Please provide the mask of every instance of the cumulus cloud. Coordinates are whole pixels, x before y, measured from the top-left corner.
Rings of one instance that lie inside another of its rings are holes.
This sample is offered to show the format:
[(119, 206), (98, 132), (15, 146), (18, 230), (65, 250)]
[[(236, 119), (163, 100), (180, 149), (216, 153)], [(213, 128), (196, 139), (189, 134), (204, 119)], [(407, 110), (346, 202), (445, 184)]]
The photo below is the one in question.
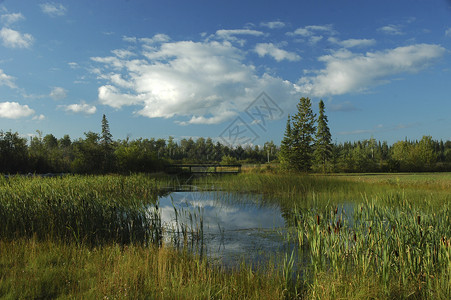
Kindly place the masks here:
[(335, 34), (335, 30), (334, 30), (332, 25), (328, 24), (329, 25), (311, 25), (303, 27), (301, 27), (297, 29), (293, 32), (287, 33), (289, 35), (296, 36), (296, 35), (304, 37), (308, 37), (323, 33), (324, 34), (334, 35)]
[(13, 13), (11, 14), (6, 14), (1, 16), (0, 18), (3, 23), (7, 25), (10, 25), (18, 21), (25, 19), (23, 15), (20, 13)]
[(138, 39), (142, 42), (150, 44), (166, 42), (170, 40), (170, 37), (164, 34), (157, 34), (150, 38), (144, 38)]
[(391, 76), (407, 72), (416, 72), (427, 67), (435, 60), (443, 56), (446, 51), (443, 47), (431, 44), (418, 44), (414, 45), (401, 47), (384, 51), (362, 54), (356, 54), (344, 49), (335, 52), (330, 55), (326, 55), (319, 58), (320, 61), (325, 63), (325, 68), (318, 71), (314, 71), (315, 75), (301, 78), (298, 83), (298, 90), (303, 93), (309, 94), (320, 97), (328, 95), (338, 95), (353, 92), (359, 92), (367, 90), (371, 86), (388, 82)]
[(11, 88), (16, 88), (16, 86), (13, 81), (14, 81), (15, 78), (9, 75), (5, 74), (3, 70), (1, 68), (0, 70), (0, 86), (4, 85), (7, 86)]
[(60, 87), (54, 87), (50, 93), (50, 97), (55, 100), (61, 100), (67, 97), (67, 92), (64, 88)]
[(230, 30), (220, 29), (222, 30), (217, 30), (215, 34), (216, 37), (221, 39), (233, 42), (236, 42), (241, 45), (244, 45), (246, 41), (244, 39), (240, 39), (235, 36), (242, 36), (246, 35), (255, 36), (263, 36), (264, 34), (263, 32), (255, 30), (247, 29), (238, 29)]
[(345, 48), (360, 47), (365, 47), (374, 45), (377, 42), (373, 39), (355, 39), (339, 40), (334, 37), (331, 37), (327, 40), (330, 42), (341, 46)]
[(136, 114), (151, 118), (158, 117), (168, 118), (173, 117), (183, 117), (186, 121), (177, 120), (181, 124), (213, 124), (220, 123), (235, 116), (246, 108), (259, 93), (264, 90), (277, 99), (284, 100), (294, 99), (292, 93), (296, 92), (292, 83), (266, 74), (258, 75), (254, 66), (244, 63), (245, 53), (227, 41), (220, 42), (216, 41), (195, 42), (191, 41), (166, 42), (154, 48), (144, 48), (143, 58), (130, 59), (114, 57), (92, 58), (93, 61), (103, 64), (102, 72), (98, 77), (108, 82), (98, 88), (99, 103), (119, 109), (124, 106), (134, 106), (138, 107)]
[(39, 114), (41, 115), (37, 115), (32, 118), (32, 120), (42, 121), (43, 120), (46, 118), (43, 114)]
[(269, 22), (262, 22), (261, 21), (260, 26), (269, 28), (270, 29), (277, 29), (285, 27), (285, 23), (280, 21), (273, 21)]
[(117, 50), (112, 50), (112, 53), (116, 55), (116, 56), (120, 58), (124, 58), (136, 55), (134, 53), (128, 50), (122, 49), (115, 49)]
[(63, 16), (66, 14), (67, 8), (61, 4), (49, 3), (45, 3), (40, 5), (41, 9), (42, 12), (50, 16), (54, 17), (59, 16)]
[(329, 24), (330, 25), (308, 25), (310, 26), (301, 27), (297, 29), (293, 32), (288, 32), (287, 35), (290, 36), (295, 36), (300, 37), (307, 40), (310, 45), (314, 45), (324, 38), (323, 35), (327, 35), (331, 36), (336, 34), (336, 32), (333, 28), (333, 26)]
[(258, 43), (255, 48), (254, 51), (261, 57), (268, 55), (272, 57), (277, 61), (287, 60), (292, 61), (297, 61), (301, 59), (301, 57), (295, 53), (284, 50), (279, 48), (273, 44), (271, 43)]
[(392, 25), (387, 25), (379, 28), (378, 31), (379, 31), (386, 34), (391, 35), (402, 35), (403, 33), (401, 29), (401, 26), (397, 25), (394, 25), (390, 24)]
[(10, 28), (4, 27), (0, 30), (0, 37), (2, 40), (4, 46), (14, 48), (29, 48), (32, 44), (34, 39), (33, 38), (30, 34), (23, 34)]
[(88, 114), (86, 115), (94, 114), (96, 111), (97, 110), (95, 106), (87, 104), (83, 102), (79, 103), (81, 104), (74, 104), (58, 106), (61, 108), (65, 110), (66, 111), (74, 113), (79, 113)]
[(17, 119), (25, 117), (27, 117), (34, 114), (35, 111), (32, 109), (27, 105), (22, 105), (16, 102), (1, 102), (0, 105), (0, 118)]

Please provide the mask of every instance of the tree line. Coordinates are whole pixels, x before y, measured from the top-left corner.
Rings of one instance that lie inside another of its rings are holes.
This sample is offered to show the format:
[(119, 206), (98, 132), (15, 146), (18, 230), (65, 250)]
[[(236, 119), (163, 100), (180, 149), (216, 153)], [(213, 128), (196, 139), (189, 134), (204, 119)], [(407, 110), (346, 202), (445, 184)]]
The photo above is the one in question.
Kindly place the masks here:
[(173, 137), (166, 139), (136, 139), (114, 140), (109, 128), (108, 120), (103, 115), (100, 133), (90, 132), (85, 133), (84, 137), (72, 140), (68, 134), (58, 139), (52, 134), (43, 135), (40, 131), (29, 139), (21, 137), (17, 132), (7, 131), (0, 131), (0, 173), (10, 174), (23, 173), (77, 173), (86, 174), (144, 172), (162, 172), (169, 163), (226, 163), (261, 164), (269, 162), (280, 165), (281, 169), (286, 169), (303, 172), (411, 172), (434, 171), (451, 171), (451, 141), (437, 141), (426, 135), (420, 140), (411, 141), (407, 140), (397, 142), (392, 145), (371, 139), (356, 142), (332, 143), (325, 112), (324, 103), (320, 100), (318, 117), (312, 113), (310, 99), (306, 98), (298, 104), (298, 113), (288, 118), (284, 137), (280, 146), (268, 141), (262, 146), (246, 146), (230, 147), (210, 138), (186, 139), (175, 141)]
[(332, 172), (336, 173), (341, 172), (413, 172), (436, 171), (451, 171), (451, 141), (434, 141), (431, 136), (425, 136), (420, 140), (411, 141), (407, 140), (397, 142), (390, 146), (385, 142), (377, 141), (373, 138), (367, 140), (337, 144), (333, 144), (323, 101), (319, 100), (319, 110), (318, 117), (313, 113), (310, 99), (304, 97), (299, 100), (296, 114), (288, 117), (285, 133), (280, 145), (279, 158), (281, 168), (301, 172), (319, 172), (323, 173)]

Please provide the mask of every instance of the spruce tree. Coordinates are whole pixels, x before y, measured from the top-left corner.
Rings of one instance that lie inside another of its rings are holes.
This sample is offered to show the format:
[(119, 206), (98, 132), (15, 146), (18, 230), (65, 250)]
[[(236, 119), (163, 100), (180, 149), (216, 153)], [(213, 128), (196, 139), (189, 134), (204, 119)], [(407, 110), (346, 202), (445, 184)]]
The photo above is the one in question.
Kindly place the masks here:
[(293, 168), (298, 171), (307, 172), (311, 169), (313, 161), (313, 152), (315, 128), (315, 115), (311, 108), (311, 100), (308, 98), (302, 97), (297, 106), (298, 113), (292, 118), (291, 136), (292, 154), (291, 160)]
[(315, 164), (324, 174), (326, 171), (327, 163), (331, 160), (332, 156), (332, 149), (331, 136), (330, 131), (328, 125), (328, 119), (325, 113), (325, 107), (324, 102), (320, 99), (319, 106), (319, 115), (317, 121), (317, 127), (315, 147), (314, 154), (315, 160)]
[(102, 121), (101, 128), (102, 126), (101, 139), (101, 144), (106, 148), (110, 147), (113, 141), (112, 139), (112, 135), (110, 132), (109, 123), (104, 113), (103, 115)]
[(100, 143), (102, 147), (103, 156), (102, 167), (104, 172), (108, 172), (113, 171), (114, 161), (114, 157), (113, 140), (112, 135), (110, 131), (109, 124), (105, 114), (103, 114), (102, 123), (102, 130), (101, 134)]
[(281, 142), (281, 145), (279, 154), (279, 158), (282, 168), (286, 169), (290, 169), (292, 167), (291, 162), (292, 164), (292, 142), (291, 123), (291, 119), (289, 114), (288, 117), (285, 132), (284, 137)]

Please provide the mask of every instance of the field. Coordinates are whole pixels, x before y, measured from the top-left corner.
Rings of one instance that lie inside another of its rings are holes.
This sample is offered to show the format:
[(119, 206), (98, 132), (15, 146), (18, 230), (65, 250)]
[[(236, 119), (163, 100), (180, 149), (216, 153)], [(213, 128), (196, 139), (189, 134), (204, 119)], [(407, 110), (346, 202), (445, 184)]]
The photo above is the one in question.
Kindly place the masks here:
[(256, 268), (243, 264), (237, 269), (225, 269), (183, 249), (176, 250), (162, 243), (159, 213), (149, 213), (148, 207), (157, 205), (157, 199), (163, 188), (174, 183), (169, 179), (142, 175), (122, 176), (70, 176), (59, 178), (14, 177), (0, 180), (0, 298), (88, 298), (231, 299), (291, 299), (295, 298), (316, 299), (363, 299), (374, 298), (449, 299), (451, 295), (451, 265), (450, 174), (341, 174), (328, 176), (261, 173), (250, 173), (224, 177), (207, 177), (195, 183), (200, 187), (214, 187), (237, 192), (250, 192), (264, 194), (263, 201), (279, 204), (290, 230), (285, 238), (296, 243), (298, 247), (279, 264), (270, 264)]

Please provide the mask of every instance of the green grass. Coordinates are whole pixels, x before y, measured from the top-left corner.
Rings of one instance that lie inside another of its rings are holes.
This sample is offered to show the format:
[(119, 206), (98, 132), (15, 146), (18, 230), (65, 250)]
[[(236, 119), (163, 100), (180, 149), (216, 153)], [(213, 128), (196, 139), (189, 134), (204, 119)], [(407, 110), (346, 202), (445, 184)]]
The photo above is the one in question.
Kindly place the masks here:
[(145, 247), (133, 245), (123, 246), (111, 244), (93, 248), (84, 246), (50, 241), (40, 241), (33, 239), (17, 239), (13, 241), (0, 241), (0, 299), (47, 299), (51, 298), (68, 299), (212, 299), (282, 299), (284, 293), (282, 280), (270, 270), (254, 271), (244, 266), (237, 270), (225, 272), (218, 267), (210, 266), (206, 260), (201, 260), (186, 253), (167, 248)]
[[(201, 178), (196, 183), (208, 188), (213, 187), (235, 192), (264, 194), (263, 201), (279, 204), (287, 221), (293, 229), (286, 239), (293, 239), (299, 246), (299, 253), (287, 255), (281, 264), (270, 263), (257, 269), (243, 264), (235, 270), (224, 269), (183, 250), (178, 251), (161, 245), (161, 228), (158, 213), (149, 214), (148, 206), (154, 206), (163, 187), (173, 184), (173, 180), (142, 175), (122, 176), (69, 176), (61, 178), (38, 178), (14, 177), (0, 180), (0, 297), (8, 299), (27, 298), (95, 298), (218, 299), (281, 299), (285, 298), (328, 299), (451, 299), (451, 223), (450, 174), (378, 174), (300, 175), (292, 174), (248, 173), (230, 176)], [(345, 203), (354, 210), (342, 212), (341, 205)]]
[(49, 238), (95, 245), (109, 242), (128, 243), (132, 242), (143, 243), (153, 242), (158, 238), (156, 224), (158, 216), (149, 219), (147, 206), (155, 203), (157, 199), (158, 187), (156, 180), (142, 175), (128, 176), (69, 176), (61, 178), (28, 178), (19, 176), (7, 179), (0, 180), (0, 218), (1, 222), (0, 233), (1, 238), (29, 237), (34, 236), (41, 239)]
[[(307, 298), (323, 299), (378, 298), (451, 299), (451, 222), (450, 218), (451, 204), (450, 194), (451, 174), (390, 174), (382, 175), (360, 174), (333, 175), (255, 174), (250, 173), (222, 178), (214, 184), (226, 190), (235, 191), (260, 193), (265, 196), (266, 200), (279, 203), (289, 224), (295, 224), (296, 228), (295, 236), (300, 247), (299, 257), (307, 257), (308, 264), (298, 261), (298, 269), (303, 270), (291, 290), (293, 296), (299, 291)], [(348, 207), (348, 212), (341, 213), (343, 204)], [(202, 179), (204, 184), (213, 184), (207, 179)], [(349, 212), (349, 207), (355, 208)]]

